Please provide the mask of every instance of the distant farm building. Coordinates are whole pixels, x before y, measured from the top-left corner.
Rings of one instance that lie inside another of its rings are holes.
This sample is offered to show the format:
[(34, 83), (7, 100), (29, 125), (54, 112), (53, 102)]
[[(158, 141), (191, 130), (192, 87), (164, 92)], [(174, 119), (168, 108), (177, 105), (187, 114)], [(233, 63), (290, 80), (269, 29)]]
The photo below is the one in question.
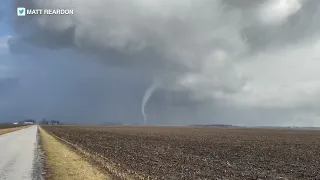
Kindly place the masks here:
[(25, 125), (33, 125), (35, 123), (31, 122), (24, 122)]
[(35, 121), (33, 120), (25, 120), (23, 124), (28, 125), (34, 125), (35, 123)]

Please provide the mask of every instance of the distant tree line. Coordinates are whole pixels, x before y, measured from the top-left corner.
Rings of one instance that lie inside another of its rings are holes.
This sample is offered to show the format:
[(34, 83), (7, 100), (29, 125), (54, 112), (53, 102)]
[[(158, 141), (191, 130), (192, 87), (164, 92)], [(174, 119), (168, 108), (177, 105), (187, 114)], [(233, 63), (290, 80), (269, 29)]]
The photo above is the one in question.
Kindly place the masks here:
[(50, 120), (42, 119), (41, 124), (48, 125), (59, 125), (60, 123), (60, 121), (56, 120)]
[(38, 124), (54, 125), (58, 125), (62, 123), (58, 120), (48, 120), (44, 118), (41, 120), (27, 119), (18, 121), (10, 122), (6, 122), (0, 123), (1, 124), (8, 124), (23, 125)]

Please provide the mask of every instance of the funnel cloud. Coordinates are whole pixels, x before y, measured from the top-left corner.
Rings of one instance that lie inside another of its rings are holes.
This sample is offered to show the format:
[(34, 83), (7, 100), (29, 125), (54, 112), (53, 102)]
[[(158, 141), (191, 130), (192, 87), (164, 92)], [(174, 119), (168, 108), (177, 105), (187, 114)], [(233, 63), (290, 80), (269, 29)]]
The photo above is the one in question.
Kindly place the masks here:
[(144, 121), (144, 125), (145, 124), (149, 123), (147, 121), (147, 116), (145, 112), (145, 107), (148, 101), (151, 97), (153, 93), (160, 85), (160, 83), (156, 81), (155, 81), (149, 86), (151, 87), (148, 87), (145, 93), (143, 98), (142, 103), (141, 109)]

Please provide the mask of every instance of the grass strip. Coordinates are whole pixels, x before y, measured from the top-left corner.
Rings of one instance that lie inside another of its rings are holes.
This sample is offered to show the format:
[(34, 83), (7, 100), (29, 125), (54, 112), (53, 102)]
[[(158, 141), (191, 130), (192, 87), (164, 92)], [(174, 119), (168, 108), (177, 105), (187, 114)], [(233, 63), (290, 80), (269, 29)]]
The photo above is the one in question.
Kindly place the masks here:
[(21, 127), (10, 128), (4, 129), (0, 129), (0, 135), (1, 135), (15, 131), (25, 128), (27, 127), (25, 126)]
[(103, 173), (97, 168), (93, 166), (88, 162), (83, 157), (72, 150), (66, 145), (56, 139), (41, 128), (39, 128), (40, 134), (41, 144), (43, 148), (45, 155), (45, 165), (46, 173), (45, 177), (49, 180), (107, 180), (111, 179), (109, 176)]

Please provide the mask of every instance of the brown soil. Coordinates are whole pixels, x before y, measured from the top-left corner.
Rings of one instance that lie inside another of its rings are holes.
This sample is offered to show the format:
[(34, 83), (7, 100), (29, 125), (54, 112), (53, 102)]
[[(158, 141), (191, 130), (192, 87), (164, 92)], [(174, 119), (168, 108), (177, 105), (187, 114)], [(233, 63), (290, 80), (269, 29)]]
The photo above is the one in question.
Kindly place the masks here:
[(45, 130), (80, 147), (90, 153), (104, 157), (106, 162), (115, 165), (120, 172), (134, 173), (141, 176), (153, 179), (252, 179), (320, 179), (320, 131), (276, 130), (278, 129), (252, 129), (197, 127), (109, 127), (96, 126), (94, 127), (84, 126), (42, 126)]

